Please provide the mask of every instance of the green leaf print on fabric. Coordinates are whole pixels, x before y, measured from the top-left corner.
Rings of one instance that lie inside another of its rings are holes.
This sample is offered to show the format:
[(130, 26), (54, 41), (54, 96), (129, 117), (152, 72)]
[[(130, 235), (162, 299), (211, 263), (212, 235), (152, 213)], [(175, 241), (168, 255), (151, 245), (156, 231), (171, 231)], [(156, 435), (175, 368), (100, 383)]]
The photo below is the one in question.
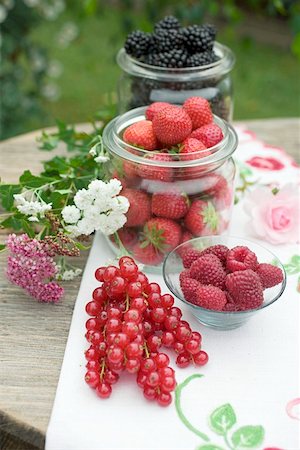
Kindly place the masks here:
[(250, 426), (245, 426), (240, 428), (232, 434), (232, 440), (235, 448), (254, 448), (260, 445), (264, 438), (264, 429), (260, 426), (252, 426), (248, 425)]
[(230, 404), (225, 404), (214, 410), (210, 417), (210, 426), (216, 433), (221, 435), (225, 435), (230, 428), (236, 423), (236, 418), (234, 410)]

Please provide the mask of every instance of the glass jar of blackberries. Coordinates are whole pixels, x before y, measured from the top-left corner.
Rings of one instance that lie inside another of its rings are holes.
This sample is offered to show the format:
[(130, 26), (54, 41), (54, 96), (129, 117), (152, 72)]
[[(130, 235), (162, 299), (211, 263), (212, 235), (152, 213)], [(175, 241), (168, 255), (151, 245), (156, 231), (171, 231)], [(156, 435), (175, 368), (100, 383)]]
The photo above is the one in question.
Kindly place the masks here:
[[(225, 234), (229, 226), (234, 196), (234, 186), (235, 166), (232, 155), (237, 146), (237, 136), (231, 125), (215, 115), (211, 115), (211, 121), (202, 128), (202, 133), (206, 130), (206, 142), (202, 134), (202, 143), (198, 139), (186, 137), (181, 144), (175, 145), (175, 141), (181, 142), (184, 136), (199, 132), (199, 128), (192, 132), (192, 126), (182, 107), (170, 105), (167, 114), (156, 111), (158, 103), (150, 106), (133, 109), (117, 117), (107, 124), (103, 133), (103, 144), (111, 159), (107, 164), (109, 178), (116, 178), (121, 181), (123, 188), (120, 195), (126, 196), (130, 203), (125, 226), (108, 239), (113, 249), (120, 253), (120, 247), (124, 247), (136, 260), (146, 265), (148, 269), (159, 269), (166, 254), (179, 244), (197, 236), (218, 235)], [(194, 108), (194, 97), (186, 110), (190, 113), (188, 107)], [(171, 120), (169, 128), (165, 120)], [(160, 133), (161, 140), (156, 137)]]
[(118, 99), (119, 113), (154, 102), (167, 102), (181, 105), (190, 96), (200, 96), (205, 98), (209, 101), (214, 114), (230, 122), (233, 114), (233, 92), (231, 74), (235, 61), (234, 53), (227, 47), (215, 41), (216, 33), (215, 27), (211, 25), (192, 25), (184, 28), (175, 17), (168, 16), (155, 25), (152, 33), (148, 33), (138, 30), (129, 34), (124, 45), (117, 55), (117, 62), (123, 72), (118, 82)]

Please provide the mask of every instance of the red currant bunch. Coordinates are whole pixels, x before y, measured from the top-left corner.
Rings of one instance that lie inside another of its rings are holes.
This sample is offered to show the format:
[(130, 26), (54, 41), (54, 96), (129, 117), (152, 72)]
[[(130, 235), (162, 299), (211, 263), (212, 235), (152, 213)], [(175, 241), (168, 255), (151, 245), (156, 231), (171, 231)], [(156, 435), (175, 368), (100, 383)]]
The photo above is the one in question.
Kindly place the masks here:
[(87, 372), (85, 376), (85, 381), (91, 388), (95, 389), (98, 396), (102, 398), (108, 398), (112, 391), (112, 387), (119, 379), (121, 371), (125, 371), (136, 375), (137, 384), (143, 389), (143, 395), (149, 400), (156, 400), (159, 405), (168, 406), (172, 400), (171, 392), (176, 388), (175, 372), (169, 365), (169, 357), (159, 349), (163, 346), (174, 350), (177, 355), (176, 364), (180, 367), (186, 367), (191, 364), (202, 366), (208, 362), (208, 354), (201, 349), (201, 334), (191, 330), (190, 325), (182, 319), (182, 313), (180, 309), (174, 306), (174, 298), (169, 294), (162, 295), (160, 287), (157, 283), (150, 283), (146, 275), (138, 270), (138, 266), (132, 258), (126, 256), (119, 259), (119, 267), (114, 266), (100, 267), (95, 271), (95, 277), (101, 284), (92, 292), (92, 300), (86, 304), (86, 312), (90, 317), (86, 323), (86, 339), (91, 345), (85, 352)]

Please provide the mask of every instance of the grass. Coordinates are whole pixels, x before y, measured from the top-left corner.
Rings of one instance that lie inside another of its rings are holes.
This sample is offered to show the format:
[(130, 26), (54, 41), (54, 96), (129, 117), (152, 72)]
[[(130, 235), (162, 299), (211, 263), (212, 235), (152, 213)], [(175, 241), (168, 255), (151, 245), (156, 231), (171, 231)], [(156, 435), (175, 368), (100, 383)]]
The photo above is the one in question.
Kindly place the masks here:
[[(119, 19), (115, 13), (106, 12), (100, 17), (90, 17), (80, 22), (80, 35), (68, 48), (63, 49), (58, 47), (55, 42), (55, 36), (63, 23), (73, 18), (65, 16), (55, 23), (45, 23), (34, 31), (34, 38), (49, 48), (49, 56), (62, 62), (64, 71), (57, 82), (61, 92), (61, 96), (57, 102), (45, 102), (45, 108), (49, 114), (48, 118), (34, 123), (30, 127), (39, 127), (43, 125), (51, 125), (56, 117), (70, 123), (87, 121), (92, 115), (107, 99), (107, 94), (116, 92), (117, 83), (121, 72), (115, 62), (115, 56), (124, 39)], [(219, 41), (231, 47), (236, 54), (237, 62), (233, 73), (235, 96), (235, 108), (234, 119), (240, 119), (300, 116), (300, 105), (299, 62), (289, 51), (258, 43), (249, 39), (238, 39), (230, 32), (224, 32), (219, 35)]]

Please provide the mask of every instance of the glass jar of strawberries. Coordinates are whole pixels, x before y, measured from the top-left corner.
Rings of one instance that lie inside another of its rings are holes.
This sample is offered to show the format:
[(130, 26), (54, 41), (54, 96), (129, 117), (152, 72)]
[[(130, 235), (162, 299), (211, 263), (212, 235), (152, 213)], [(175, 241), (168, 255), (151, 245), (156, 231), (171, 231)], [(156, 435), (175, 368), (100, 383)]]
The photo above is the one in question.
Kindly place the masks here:
[(217, 235), (225, 233), (229, 225), (234, 195), (234, 186), (235, 165), (231, 157), (237, 146), (237, 135), (231, 126), (220, 118), (214, 115), (207, 100), (200, 97), (192, 97), (185, 101), (182, 107), (158, 102), (146, 107), (137, 108), (117, 117), (106, 126), (103, 133), (104, 146), (110, 155), (109, 176), (117, 178), (122, 182), (123, 188), (121, 194), (129, 200), (130, 205), (127, 215), (127, 221), (123, 228), (110, 238), (113, 248), (124, 246), (135, 259), (152, 268), (160, 266), (166, 254), (179, 244), (197, 236)]

